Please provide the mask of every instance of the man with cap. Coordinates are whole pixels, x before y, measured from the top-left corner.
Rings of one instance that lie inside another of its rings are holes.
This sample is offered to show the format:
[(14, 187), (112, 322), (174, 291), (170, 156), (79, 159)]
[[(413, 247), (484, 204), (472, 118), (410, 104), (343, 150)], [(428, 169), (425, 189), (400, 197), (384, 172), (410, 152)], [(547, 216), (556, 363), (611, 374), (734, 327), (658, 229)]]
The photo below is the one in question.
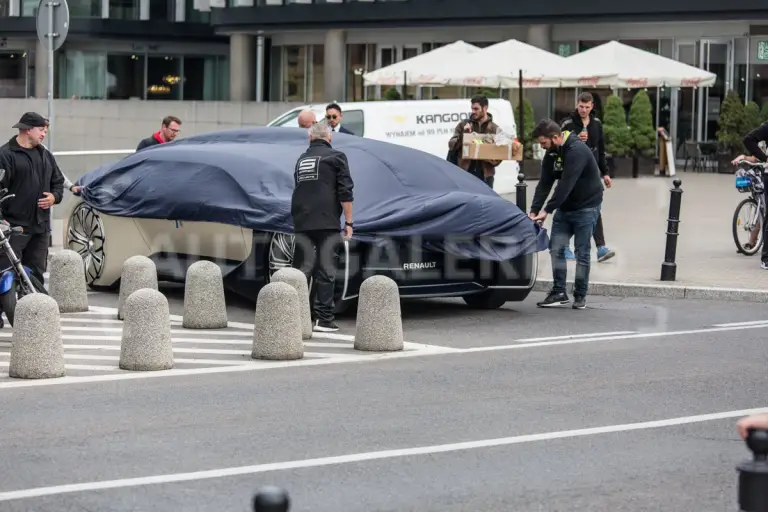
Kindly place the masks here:
[[(12, 236), (10, 242), (13, 249), (24, 265), (28, 266), (41, 284), (45, 281), (43, 275), (47, 267), (48, 250), (51, 227), (50, 207), (62, 201), (63, 195), (64, 177), (53, 156), (42, 144), (47, 131), (47, 120), (36, 112), (26, 112), (14, 126), (20, 132), (0, 147), (0, 169), (5, 169), (5, 175), (0, 183), (0, 187), (8, 189), (8, 193), (16, 196), (2, 203), (2, 218), (13, 227), (23, 226), (23, 233)], [(9, 267), (10, 263), (4, 254), (0, 254), (0, 270)]]

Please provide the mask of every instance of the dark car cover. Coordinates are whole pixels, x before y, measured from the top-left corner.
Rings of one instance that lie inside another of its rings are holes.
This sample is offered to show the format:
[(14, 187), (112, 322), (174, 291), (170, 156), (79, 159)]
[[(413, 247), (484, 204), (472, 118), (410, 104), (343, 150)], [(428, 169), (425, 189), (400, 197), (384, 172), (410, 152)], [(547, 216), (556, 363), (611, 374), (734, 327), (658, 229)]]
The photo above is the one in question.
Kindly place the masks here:
[[(308, 145), (307, 130), (295, 128), (256, 127), (217, 132), (191, 137), (141, 150), (115, 163), (105, 165), (83, 176), (76, 184), (86, 187), (82, 192), (83, 201), (103, 213), (116, 216), (225, 223), (259, 231), (293, 232), (290, 208), (295, 162)], [(370, 242), (386, 239), (420, 236), (433, 247), (462, 257), (501, 260), (544, 250), (548, 244), (547, 232), (533, 222), (514, 204), (501, 197), (480, 180), (443, 159), (414, 149), (351, 135), (336, 133), (331, 144), (347, 155), (354, 184), (354, 239)]]

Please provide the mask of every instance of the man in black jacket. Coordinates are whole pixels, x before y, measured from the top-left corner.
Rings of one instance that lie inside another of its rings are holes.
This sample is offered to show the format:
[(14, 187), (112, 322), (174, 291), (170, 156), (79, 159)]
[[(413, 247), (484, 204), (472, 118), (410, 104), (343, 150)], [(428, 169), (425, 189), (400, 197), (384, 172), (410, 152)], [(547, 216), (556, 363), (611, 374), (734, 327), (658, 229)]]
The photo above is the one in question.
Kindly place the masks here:
[[(573, 309), (585, 309), (589, 278), (591, 240), (603, 200), (603, 187), (597, 162), (589, 148), (573, 133), (562, 131), (559, 124), (552, 120), (546, 119), (539, 122), (532, 135), (547, 152), (542, 162), (541, 177), (536, 188), (529, 215), (534, 221), (543, 222), (549, 214), (555, 212), (552, 223), (550, 237), (550, 250), (553, 272), (553, 288), (545, 299), (537, 304), (540, 308), (566, 304), (570, 301), (566, 292), (567, 265), (564, 252), (573, 235), (577, 262), (576, 262)], [(541, 210), (556, 180), (559, 180), (553, 196)]]
[(296, 236), (293, 266), (305, 274), (310, 284), (310, 300), (315, 318), (314, 331), (331, 332), (339, 329), (334, 321), (334, 301), (335, 279), (338, 252), (342, 242), (340, 224), (342, 212), (345, 219), (344, 240), (349, 240), (352, 235), (353, 221), (352, 215), (353, 195), (353, 183), (345, 154), (332, 148), (331, 143), (332, 138), (331, 129), (327, 124), (318, 123), (311, 126), (309, 130), (310, 144), (308, 150), (299, 157), (294, 172), (295, 187), (292, 196), (291, 212)]
[[(561, 128), (577, 134), (579, 139), (587, 144), (596, 159), (603, 182), (607, 188), (611, 188), (611, 182), (606, 161), (603, 129), (600, 121), (593, 112), (593, 97), (589, 92), (584, 92), (579, 95), (576, 110), (561, 122)], [(594, 234), (594, 239), (597, 250), (597, 262), (603, 262), (615, 256), (615, 252), (606, 246), (605, 238), (602, 220), (602, 215), (599, 214)], [(568, 247), (566, 253), (566, 259), (576, 259)]]
[[(50, 220), (50, 208), (62, 201), (64, 178), (53, 156), (42, 144), (45, 137), (47, 121), (40, 114), (28, 112), (13, 126), (20, 132), (0, 148), (0, 169), (5, 169), (5, 174), (0, 186), (8, 189), (8, 194), (15, 194), (15, 197), (4, 202), (2, 206), (3, 219), (13, 227), (23, 227), (23, 233), (10, 237), (11, 246), (24, 265), (28, 266), (41, 284), (45, 281), (43, 275), (47, 267), (49, 239), (51, 229)], [(0, 255), (0, 270), (8, 268), (10, 263), (5, 255)]]
[(172, 142), (178, 135), (180, 131), (181, 121), (178, 117), (172, 116), (166, 116), (162, 121), (160, 130), (156, 132), (152, 135), (140, 141), (136, 149), (137, 152), (151, 146)]
[[(741, 160), (747, 160), (754, 163), (759, 162), (768, 162), (768, 156), (764, 150), (760, 147), (760, 143), (768, 144), (768, 122), (766, 122), (749, 132), (743, 139), (743, 144), (751, 156), (741, 155), (732, 161), (733, 165), (737, 164)], [(768, 271), (768, 243), (764, 242), (761, 253), (761, 268)], [(764, 218), (762, 222), (763, 232), (765, 241), (768, 234), (768, 218)], [(764, 198), (768, 203), (768, 186), (764, 191)], [(764, 180), (768, 179), (768, 175), (764, 175)]]

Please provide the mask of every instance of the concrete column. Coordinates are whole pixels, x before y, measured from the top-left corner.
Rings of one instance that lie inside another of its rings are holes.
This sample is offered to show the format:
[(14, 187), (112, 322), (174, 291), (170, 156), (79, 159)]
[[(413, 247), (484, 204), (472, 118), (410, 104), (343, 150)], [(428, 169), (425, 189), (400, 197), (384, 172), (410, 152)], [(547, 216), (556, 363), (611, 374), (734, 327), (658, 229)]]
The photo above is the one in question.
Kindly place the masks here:
[(230, 101), (253, 101), (255, 90), (255, 65), (254, 58), (255, 40), (254, 36), (247, 34), (232, 34), (230, 37), (230, 60), (229, 64), (230, 76)]
[(333, 29), (326, 32), (324, 48), (324, 68), (323, 72), (324, 86), (324, 100), (328, 102), (334, 101), (341, 102), (345, 100), (346, 45), (345, 33), (343, 30)]
[[(547, 89), (529, 89), (524, 92), (525, 98), (531, 102), (534, 113), (534, 123), (544, 118), (553, 116), (554, 114), (552, 107), (552, 96), (555, 90)], [(538, 48), (548, 51), (552, 51), (551, 30), (551, 25), (543, 24), (537, 24), (528, 26), (527, 43)], [(514, 102), (517, 103), (517, 98)], [(555, 119), (559, 122), (561, 120)]]
[[(47, 99), (48, 83), (48, 69), (47, 50), (38, 40), (35, 47), (35, 56), (34, 60), (35, 64), (35, 89), (34, 93), (36, 98), (43, 99)], [(56, 62), (54, 62), (54, 67), (56, 67)]]
[(264, 36), (259, 34), (256, 39), (256, 96), (255, 98), (257, 102), (264, 102), (264, 84), (265, 74), (264, 63), (265, 61)]
[(543, 24), (537, 24), (528, 26), (527, 43), (529, 44), (548, 51), (551, 51), (551, 47), (552, 43), (551, 38), (551, 25)]

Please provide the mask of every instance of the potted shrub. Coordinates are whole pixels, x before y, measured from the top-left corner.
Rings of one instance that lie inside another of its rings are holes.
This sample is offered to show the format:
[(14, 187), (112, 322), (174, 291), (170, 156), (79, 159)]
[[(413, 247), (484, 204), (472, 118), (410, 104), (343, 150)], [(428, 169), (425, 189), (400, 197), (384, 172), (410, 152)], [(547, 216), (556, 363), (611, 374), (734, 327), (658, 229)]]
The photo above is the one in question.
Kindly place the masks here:
[(717, 157), (718, 172), (730, 174), (734, 172), (734, 168), (731, 163), (734, 158), (744, 151), (742, 141), (745, 134), (744, 127), (746, 121), (745, 116), (745, 107), (737, 92), (732, 90), (728, 92), (722, 104), (718, 124), (718, 130), (716, 134), (719, 147)]
[(761, 122), (768, 122), (768, 101), (767, 101), (763, 104), (762, 108), (761, 113)]
[[(533, 139), (532, 134), (536, 124), (532, 104), (528, 99), (523, 99), (523, 125), (522, 129), (518, 126), (518, 130), (524, 137), (523, 173), (527, 179), (538, 180), (541, 174), (541, 162), (534, 159), (533, 152)], [(515, 123), (519, 125), (520, 113), (519, 105), (514, 108)]]
[(760, 126), (763, 121), (760, 108), (756, 102), (750, 101), (744, 106), (744, 125), (741, 132), (745, 135), (750, 131)]
[(605, 139), (606, 157), (608, 161), (610, 177), (619, 177), (630, 176), (632, 171), (631, 159), (627, 157), (632, 141), (632, 137), (627, 123), (625, 110), (621, 100), (617, 96), (611, 95), (607, 98), (604, 108), (604, 115), (602, 121)]
[(632, 138), (631, 148), (632, 158), (632, 174), (635, 179), (639, 175), (654, 175), (654, 159), (657, 133), (654, 127), (653, 110), (648, 93), (644, 90), (639, 90), (633, 97), (629, 113), (629, 126)]

